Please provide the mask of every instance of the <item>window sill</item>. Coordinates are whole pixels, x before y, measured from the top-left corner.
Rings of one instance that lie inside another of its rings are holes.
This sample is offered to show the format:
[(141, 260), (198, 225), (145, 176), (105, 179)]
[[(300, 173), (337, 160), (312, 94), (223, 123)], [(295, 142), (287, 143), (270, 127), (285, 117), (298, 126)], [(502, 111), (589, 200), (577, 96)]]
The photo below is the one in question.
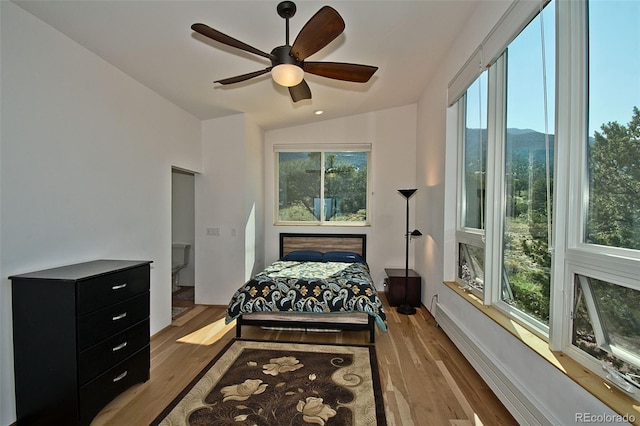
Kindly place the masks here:
[(640, 425), (640, 403), (609, 384), (577, 362), (561, 352), (550, 351), (547, 342), (532, 333), (495, 308), (483, 304), (480, 298), (460, 288), (456, 282), (443, 282), (446, 286), (462, 297), (520, 341), (610, 408), (622, 416), (635, 416), (632, 424)]
[(370, 223), (360, 222), (332, 222), (327, 222), (322, 223), (318, 222), (276, 222), (272, 225), (277, 226), (296, 226), (319, 227), (371, 227)]

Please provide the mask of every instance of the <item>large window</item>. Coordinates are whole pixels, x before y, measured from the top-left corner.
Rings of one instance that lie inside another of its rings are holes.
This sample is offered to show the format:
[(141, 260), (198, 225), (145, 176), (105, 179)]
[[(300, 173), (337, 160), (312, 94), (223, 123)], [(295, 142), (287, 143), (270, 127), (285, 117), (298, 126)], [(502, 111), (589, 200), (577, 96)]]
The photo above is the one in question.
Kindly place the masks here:
[(461, 105), (463, 121), (460, 125), (464, 129), (460, 146), (460, 165), (461, 173), (459, 197), (460, 212), (457, 235), (458, 245), (458, 280), (461, 285), (477, 294), (482, 295), (484, 288), (484, 239), (486, 196), (487, 126), (487, 73), (483, 72), (465, 93)]
[(640, 3), (624, 1), (589, 1), (583, 13), (585, 17), (586, 84), (587, 90), (584, 105), (578, 105), (577, 117), (588, 117), (578, 122), (582, 134), (581, 161), (571, 170), (576, 177), (573, 192), (581, 195), (570, 214), (577, 218), (580, 224), (567, 253), (568, 278), (573, 280), (573, 301), (572, 324), (568, 341), (570, 353), (593, 368), (616, 369), (623, 376), (622, 388), (628, 385), (635, 390), (636, 398), (640, 398), (640, 241), (640, 99), (640, 32), (637, 23), (640, 19)]
[(534, 331), (544, 336), (548, 335), (551, 277), (551, 257), (549, 247), (554, 148), (555, 54), (555, 6), (552, 1), (542, 12), (535, 10), (527, 25), (514, 38), (490, 66), (488, 72), (482, 72), (468, 88), (458, 103), (460, 120), (459, 175), (459, 218), (456, 236), (458, 245), (457, 256), (458, 282), (491, 304), (522, 321)]
[[(593, 0), (580, 2), (550, 1), (543, 8), (519, 15), (519, 22), (509, 22), (509, 13), (516, 16), (528, 2), (518, 2), (451, 83), (459, 119), (458, 217), (456, 256), (458, 282), (548, 342), (552, 350), (561, 350), (610, 381), (636, 398), (640, 398), (640, 206), (640, 26), (640, 1)], [(489, 57), (479, 68), (488, 70), (485, 101), (477, 102), (479, 80), (473, 81), (473, 60)], [(482, 117), (475, 104), (487, 105), (485, 130), (473, 116)], [(502, 50), (496, 47), (496, 35), (504, 37)], [(485, 55), (483, 48), (498, 50)], [(460, 89), (463, 81), (467, 92)]]
[(368, 178), (369, 148), (363, 147), (340, 150), (334, 148), (327, 150), (301, 151), (289, 148), (276, 147), (278, 194), (277, 223), (336, 224), (366, 224), (368, 220), (367, 208), (368, 202)]
[(506, 74), (506, 93), (504, 129), (504, 207), (501, 300), (530, 317), (532, 321), (542, 323), (542, 329), (548, 325), (549, 315), (551, 258), (549, 251), (550, 188), (552, 184), (553, 156), (554, 130), (555, 18), (554, 4), (550, 4), (530, 22), (508, 47), (505, 53)]

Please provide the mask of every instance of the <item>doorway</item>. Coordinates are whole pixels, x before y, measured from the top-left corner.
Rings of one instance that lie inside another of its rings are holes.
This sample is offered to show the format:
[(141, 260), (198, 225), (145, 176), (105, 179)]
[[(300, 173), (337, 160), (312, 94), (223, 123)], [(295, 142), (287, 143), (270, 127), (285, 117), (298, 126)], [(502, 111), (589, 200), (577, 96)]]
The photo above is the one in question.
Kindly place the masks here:
[(172, 168), (172, 195), (171, 199), (172, 209), (171, 221), (172, 225), (172, 269), (171, 283), (172, 301), (172, 320), (182, 315), (194, 306), (195, 292), (195, 267), (194, 263), (195, 229), (195, 176), (193, 172), (177, 168)]

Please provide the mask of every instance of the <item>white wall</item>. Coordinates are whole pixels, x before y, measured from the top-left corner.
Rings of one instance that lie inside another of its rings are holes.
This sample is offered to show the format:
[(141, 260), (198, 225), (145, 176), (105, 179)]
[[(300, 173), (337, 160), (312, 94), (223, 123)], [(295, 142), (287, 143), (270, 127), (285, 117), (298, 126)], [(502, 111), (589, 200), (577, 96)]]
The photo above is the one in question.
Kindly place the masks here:
[[(367, 233), (367, 260), (370, 266), (372, 275), (378, 289), (383, 289), (384, 267), (405, 267), (405, 227), (406, 201), (396, 190), (415, 187), (416, 119), (416, 104), (379, 111), (265, 132), (265, 187), (265, 251), (267, 263), (277, 260), (279, 253), (279, 233), (284, 232), (341, 233)], [(273, 148), (274, 144), (312, 144), (317, 143), (372, 143), (371, 162), (371, 200), (370, 207), (371, 227), (342, 227), (274, 226), (275, 210), (275, 177), (274, 173), (275, 159)], [(413, 215), (413, 208), (410, 223), (414, 224)], [(416, 201), (412, 197), (411, 206)]]
[(245, 279), (249, 279), (265, 267), (264, 240), (264, 131), (248, 119), (245, 124), (246, 134), (246, 164), (245, 215), (246, 221), (244, 234), (245, 238)]
[(447, 85), (508, 8), (510, 2), (480, 2), (478, 8), (443, 62), (418, 104), (417, 180), (419, 189), (416, 224), (426, 237), (416, 241), (416, 268), (426, 279), (426, 290), (423, 294), (423, 301), (428, 308), (432, 308), (432, 298), (437, 294), (439, 303), (451, 318), (451, 329), (444, 328), (446, 332), (459, 331), (459, 335), (451, 337), (509, 409), (520, 407), (521, 411), (512, 413), (522, 424), (576, 424), (575, 413), (613, 414), (611, 410), (529, 349), (507, 332), (442, 284), (442, 280), (454, 280), (455, 242), (457, 141), (454, 136), (455, 114), (447, 110)]
[(1, 5), (1, 68), (0, 211), (0, 305), (0, 424), (7, 425), (15, 421), (10, 283), (7, 276), (45, 268), (102, 258), (144, 259), (153, 261), (151, 275), (151, 333), (156, 332), (170, 323), (171, 166), (198, 171), (201, 167), (201, 129), (199, 120), (167, 101), (93, 54), (10, 2), (2, 1)]
[[(444, 154), (446, 135), (445, 121), (446, 83), (436, 77), (427, 90), (428, 96), (423, 97), (418, 106), (417, 178), (419, 190), (416, 201), (416, 222), (424, 237), (416, 240), (416, 270), (423, 278), (423, 289), (422, 300), (424, 305), (430, 309), (434, 301), (434, 296), (443, 280), (443, 270), (445, 247), (445, 229), (447, 221), (455, 220), (455, 211), (447, 211), (447, 197), (452, 195), (455, 203), (455, 185), (449, 187), (451, 182), (455, 183), (455, 161), (453, 167), (446, 163)], [(453, 177), (454, 181), (449, 181), (448, 177)]]
[[(249, 279), (254, 271), (263, 267), (262, 245), (255, 245), (263, 240), (261, 217), (263, 208), (262, 179), (262, 131), (243, 114), (233, 116), (202, 121), (203, 161), (203, 174), (196, 178), (196, 276), (195, 303), (226, 305), (237, 288)], [(207, 229), (214, 231), (217, 235), (207, 235)]]

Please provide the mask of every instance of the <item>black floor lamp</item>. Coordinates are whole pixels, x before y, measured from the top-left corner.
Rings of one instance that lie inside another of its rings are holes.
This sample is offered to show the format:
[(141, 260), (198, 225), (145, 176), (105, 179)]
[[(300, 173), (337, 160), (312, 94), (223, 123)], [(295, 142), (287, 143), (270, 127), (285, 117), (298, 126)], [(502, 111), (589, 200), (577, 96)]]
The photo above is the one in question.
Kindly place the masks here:
[(398, 191), (406, 198), (406, 231), (405, 235), (406, 241), (405, 266), (404, 296), (404, 303), (397, 308), (397, 312), (406, 315), (412, 315), (416, 313), (416, 309), (411, 306), (408, 301), (408, 281), (409, 259), (409, 242), (411, 237), (417, 237), (422, 235), (420, 231), (416, 229), (410, 233), (409, 230), (409, 199), (418, 189), (402, 189)]

